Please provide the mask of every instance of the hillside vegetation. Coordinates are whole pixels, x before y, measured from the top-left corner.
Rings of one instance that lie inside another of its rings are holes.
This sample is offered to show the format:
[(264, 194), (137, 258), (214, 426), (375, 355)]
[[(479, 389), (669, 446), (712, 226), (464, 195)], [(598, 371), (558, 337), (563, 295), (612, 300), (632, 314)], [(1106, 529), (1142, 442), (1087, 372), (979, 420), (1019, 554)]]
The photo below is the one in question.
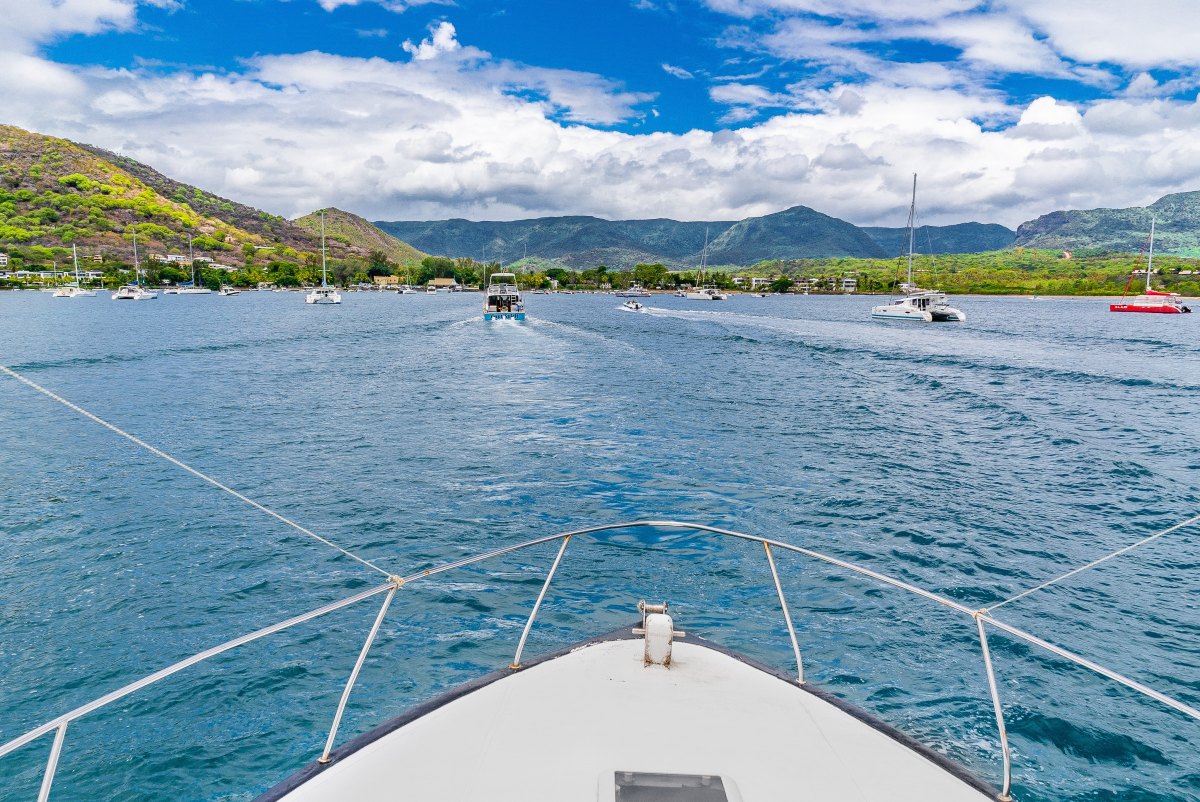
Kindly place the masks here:
[(331, 207), (323, 210), (318, 210), (291, 221), (319, 238), (321, 230), (321, 220), (323, 211), (327, 247), (334, 242), (372, 253), (380, 253), (396, 265), (418, 262), (427, 255), (408, 244), (384, 232), (363, 218), (345, 211)]
[(1155, 252), (1200, 258), (1200, 191), (1166, 195), (1147, 207), (1135, 207), (1120, 209), (1100, 209), (1053, 212), (1022, 224), (1017, 231), (1015, 245), (1039, 248), (1051, 248), (1071, 250), (1084, 248), (1137, 253), (1146, 245), (1152, 218), (1156, 219)]

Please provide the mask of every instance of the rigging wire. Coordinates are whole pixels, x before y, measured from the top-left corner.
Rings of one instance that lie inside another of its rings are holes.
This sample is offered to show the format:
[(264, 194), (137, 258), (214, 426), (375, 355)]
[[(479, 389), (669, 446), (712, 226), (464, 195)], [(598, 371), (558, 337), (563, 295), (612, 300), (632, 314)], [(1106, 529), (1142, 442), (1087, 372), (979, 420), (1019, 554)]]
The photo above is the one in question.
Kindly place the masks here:
[(317, 534), (309, 529), (253, 500), (226, 485), (110, 423), (81, 407), (45, 388), (1, 363), (0, 371), (119, 435), (157, 456), (171, 463), (198, 478), (274, 518), (292, 528), (340, 552), (344, 555), (390, 578), (391, 573), (368, 560)]
[(1098, 559), (1053, 578), (987, 608), (991, 612), (1002, 606), (1018, 600), (1038, 591), (1097, 566), (1109, 560), (1147, 544), (1159, 538), (1200, 521), (1200, 514), (1176, 524), (1141, 540), (1112, 552)]

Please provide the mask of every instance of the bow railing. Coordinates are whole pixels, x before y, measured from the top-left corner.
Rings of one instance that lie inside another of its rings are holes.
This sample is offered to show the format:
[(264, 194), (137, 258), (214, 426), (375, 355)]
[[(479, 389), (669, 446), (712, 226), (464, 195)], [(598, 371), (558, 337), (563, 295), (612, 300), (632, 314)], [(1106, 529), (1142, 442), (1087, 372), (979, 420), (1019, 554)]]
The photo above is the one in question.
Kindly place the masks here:
[(383, 594), (383, 601), (342, 692), (319, 762), (329, 762), (346, 705), (362, 668), (397, 591), (410, 583), (536, 546), (556, 542), (560, 545), (524, 626), (509, 668), (519, 671), (526, 642), (572, 538), (613, 530), (647, 528), (682, 530), (757, 543), (763, 547), (796, 662), (797, 683), (804, 684), (803, 661), (793, 621), (779, 577), (774, 551), (798, 554), (881, 584), (910, 593), (953, 611), (970, 620), (979, 641), (983, 668), (991, 699), (1002, 756), (1002, 779), (998, 799), (1005, 802), (1011, 799), (1011, 757), (1003, 709), (988, 641), (988, 626), (1120, 684), (1200, 722), (1200, 710), (992, 616), (987, 608), (975, 609), (875, 570), (806, 548), (763, 537), (695, 523), (666, 520), (639, 520), (583, 528), (540, 537), (422, 570), (407, 576), (392, 576), (382, 584), (239, 637), (188, 657), (61, 715), (0, 746), (0, 758), (52, 732), (55, 736), (40, 788), (38, 802), (47, 801), (70, 723), (220, 654)]

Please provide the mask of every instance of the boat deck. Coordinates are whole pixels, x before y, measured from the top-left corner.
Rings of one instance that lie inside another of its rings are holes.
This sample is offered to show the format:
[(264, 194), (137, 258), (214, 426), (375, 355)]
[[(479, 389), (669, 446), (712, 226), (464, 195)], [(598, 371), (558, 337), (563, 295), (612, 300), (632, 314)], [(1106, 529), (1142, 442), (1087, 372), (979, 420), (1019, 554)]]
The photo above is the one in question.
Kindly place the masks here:
[[(496, 802), (591, 802), (595, 800), (723, 800), (739, 802), (809, 799), (825, 802), (930, 802), (978, 802), (989, 797), (976, 780), (897, 739), (883, 727), (737, 657), (690, 639), (676, 642), (671, 667), (644, 665), (644, 641), (627, 638), (595, 642), (474, 688), (471, 692), (425, 706), (406, 722), (400, 719), (346, 745), (328, 767), (311, 766), (259, 800), (371, 802), (407, 798), (428, 802), (474, 800)], [(615, 791), (619, 782), (661, 786)]]

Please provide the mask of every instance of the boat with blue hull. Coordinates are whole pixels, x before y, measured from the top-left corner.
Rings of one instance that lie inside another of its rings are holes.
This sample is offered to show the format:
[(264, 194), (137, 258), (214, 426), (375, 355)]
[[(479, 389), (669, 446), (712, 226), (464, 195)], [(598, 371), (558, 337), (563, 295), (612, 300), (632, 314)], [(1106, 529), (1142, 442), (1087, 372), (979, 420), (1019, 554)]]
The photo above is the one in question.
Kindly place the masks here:
[(512, 273), (494, 273), (491, 277), (486, 291), (483, 306), (483, 317), (485, 321), (504, 320), (525, 321), (525, 309), (523, 299), (518, 287), (516, 275)]

